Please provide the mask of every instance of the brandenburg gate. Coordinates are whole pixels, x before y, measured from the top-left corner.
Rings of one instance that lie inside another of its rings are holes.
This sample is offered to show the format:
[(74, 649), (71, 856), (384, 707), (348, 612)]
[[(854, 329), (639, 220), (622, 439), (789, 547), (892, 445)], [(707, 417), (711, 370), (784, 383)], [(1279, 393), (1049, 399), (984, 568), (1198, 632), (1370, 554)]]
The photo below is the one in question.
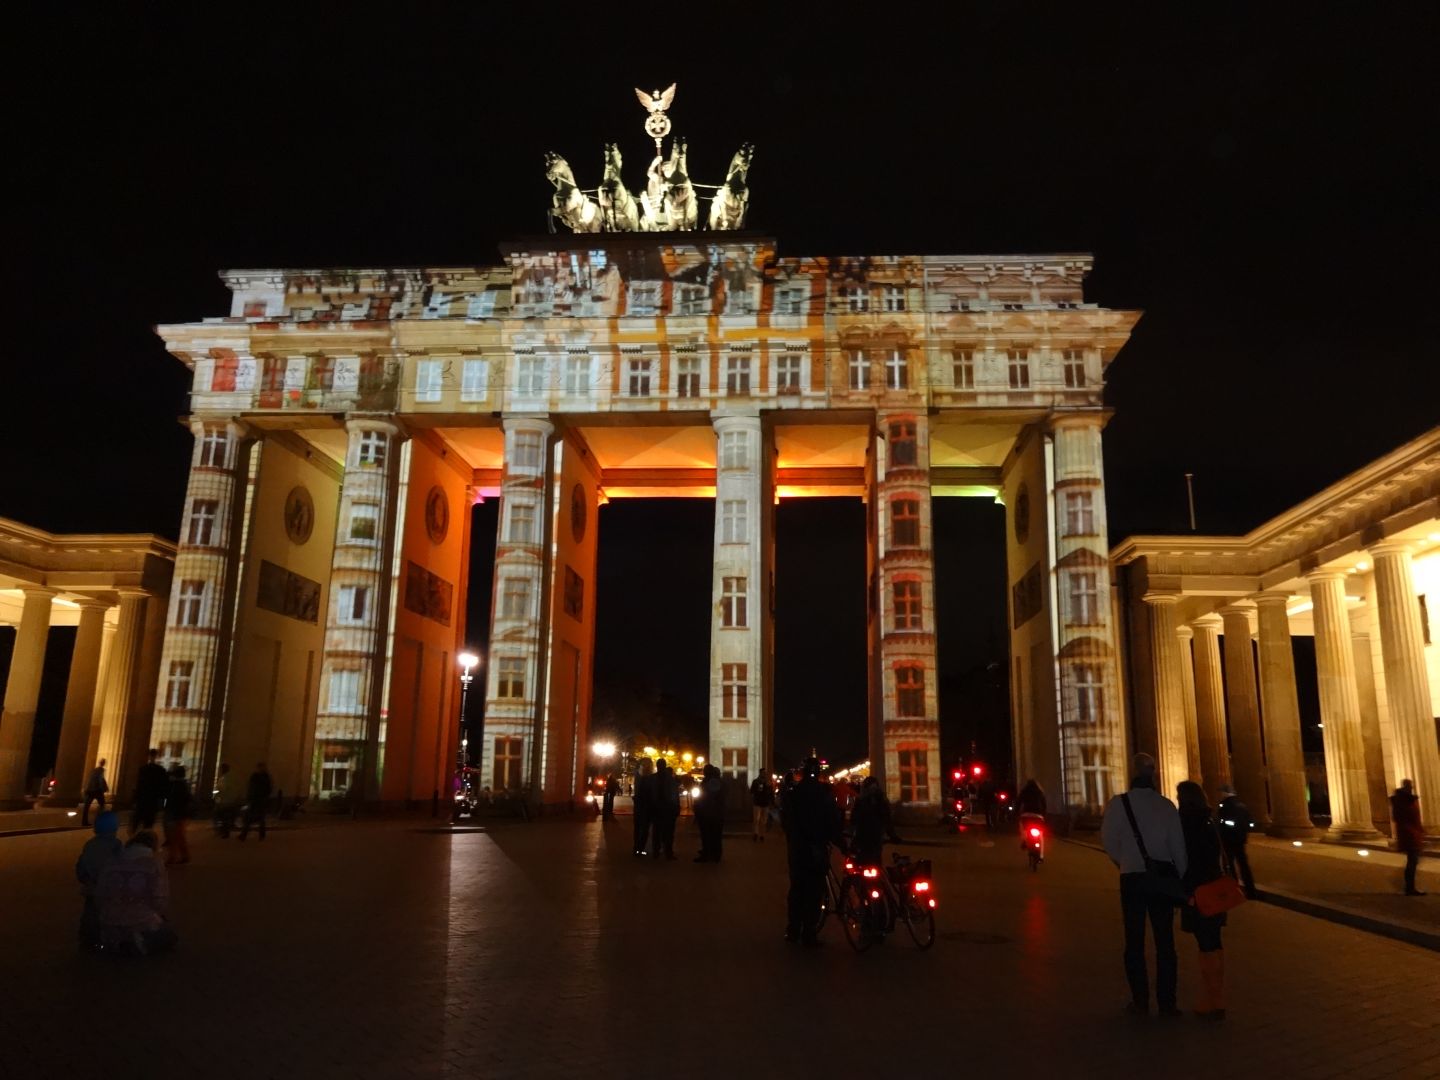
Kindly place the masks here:
[[(742, 231), (751, 151), (744, 147), (701, 215), (678, 139), (666, 163), (656, 129), (673, 90), (647, 97), (657, 153), (639, 201), (619, 184), (619, 152), (607, 149), (606, 180), (591, 198), (556, 154), (547, 161), (555, 218), (574, 231), (506, 245), (494, 266), (227, 271), (229, 314), (157, 330), (171, 352), (192, 369), (193, 457), (166, 629), (152, 742), (208, 784), (218, 762), (266, 761), (286, 792), (400, 802), (449, 790), (458, 736), (455, 655), (464, 650), (470, 508), (481, 497), (501, 503), (484, 690), (483, 783), (558, 805), (581, 793), (591, 704), (597, 546), (607, 501), (631, 496), (714, 499), (708, 758), (738, 780), (772, 767), (775, 506), (781, 499), (846, 495), (866, 502), (870, 753), (893, 801), (925, 806), (942, 798), (933, 578), (932, 499), (973, 496), (1005, 503), (1016, 772), (1038, 778), (1056, 804), (1093, 812), (1124, 782), (1126, 749), (1110, 578), (1101, 447), (1103, 376), (1139, 316), (1084, 302), (1088, 255), (811, 257), (782, 255), (773, 238)], [(632, 582), (653, 598), (654, 633), (666, 633), (666, 581)]]

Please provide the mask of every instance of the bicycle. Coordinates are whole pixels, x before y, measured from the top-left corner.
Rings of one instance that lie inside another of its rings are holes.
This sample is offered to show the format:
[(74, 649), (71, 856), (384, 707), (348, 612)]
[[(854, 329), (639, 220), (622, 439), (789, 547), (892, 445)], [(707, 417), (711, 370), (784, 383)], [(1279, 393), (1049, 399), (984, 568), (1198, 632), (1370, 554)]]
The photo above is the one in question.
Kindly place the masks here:
[[(839, 912), (841, 908), (841, 883), (835, 872), (833, 864), (827, 859), (826, 874), (826, 890), (821, 899), (821, 907), (819, 919), (816, 926), (817, 933), (823, 928), (828, 917), (831, 912)], [(847, 870), (849, 861), (847, 858)]]
[(840, 889), (839, 912), (847, 941), (856, 952), (862, 952), (893, 930), (897, 920), (902, 921), (915, 944), (921, 950), (929, 949), (935, 941), (934, 911), (937, 905), (931, 878), (931, 865), (928, 859), (912, 861), (909, 856), (894, 854), (891, 867), (863, 866), (847, 858), (847, 872)]

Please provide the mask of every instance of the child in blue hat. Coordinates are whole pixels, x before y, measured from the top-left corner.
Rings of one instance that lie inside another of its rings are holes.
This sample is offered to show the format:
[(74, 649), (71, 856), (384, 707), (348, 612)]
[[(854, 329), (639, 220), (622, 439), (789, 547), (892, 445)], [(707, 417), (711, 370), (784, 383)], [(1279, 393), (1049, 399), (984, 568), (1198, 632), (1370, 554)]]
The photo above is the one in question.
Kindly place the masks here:
[(108, 810), (97, 817), (94, 827), (94, 834), (83, 847), (76, 864), (76, 876), (81, 886), (84, 902), (79, 931), (80, 947), (86, 951), (98, 951), (100, 947), (99, 912), (95, 897), (95, 889), (104, 867), (119, 855), (124, 846), (118, 837), (119, 819), (117, 814)]

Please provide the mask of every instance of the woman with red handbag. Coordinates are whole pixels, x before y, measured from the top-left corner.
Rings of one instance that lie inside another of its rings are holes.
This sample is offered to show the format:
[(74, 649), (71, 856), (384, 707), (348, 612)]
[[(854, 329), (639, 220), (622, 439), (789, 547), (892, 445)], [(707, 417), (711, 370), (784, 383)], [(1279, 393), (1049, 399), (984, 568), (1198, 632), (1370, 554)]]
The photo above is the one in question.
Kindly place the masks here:
[(1221, 846), (1212, 812), (1202, 787), (1193, 781), (1184, 781), (1177, 786), (1177, 802), (1189, 864), (1182, 880), (1186, 890), (1192, 894), (1190, 903), (1181, 908), (1181, 929), (1195, 936), (1199, 951), (1199, 966), (1204, 990), (1201, 1007), (1196, 1008), (1196, 1015), (1206, 1020), (1223, 1020), (1225, 1016), (1223, 951), (1220, 931), (1227, 921), (1224, 911), (1211, 915), (1201, 914), (1193, 896), (1196, 888), (1224, 877), (1221, 865)]

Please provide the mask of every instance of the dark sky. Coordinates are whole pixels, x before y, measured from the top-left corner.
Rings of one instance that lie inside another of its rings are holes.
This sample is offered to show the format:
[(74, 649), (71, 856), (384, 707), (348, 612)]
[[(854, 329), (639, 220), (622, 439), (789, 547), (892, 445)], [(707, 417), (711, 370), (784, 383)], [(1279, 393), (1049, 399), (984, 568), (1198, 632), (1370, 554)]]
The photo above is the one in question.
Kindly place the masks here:
[[(548, 193), (540, 158), (553, 147), (593, 184), (603, 141), (620, 140), (636, 188), (647, 150), (631, 88), (680, 84), (672, 115), (700, 179), (716, 177), (742, 140), (757, 144), (750, 225), (778, 237), (782, 254), (1095, 252), (1088, 299), (1147, 313), (1109, 375), (1106, 460), (1112, 535), (1186, 528), (1183, 473), (1194, 472), (1201, 531), (1244, 531), (1440, 420), (1431, 313), (1436, 301), (1436, 17), (1433, 5), (1268, 5), (1265, 15), (1172, 14), (1155, 5), (1109, 14), (1098, 5), (962, 5), (855, 20), (800, 4), (793, 19), (762, 8), (696, 6), (693, 27), (626, 11), (607, 26), (590, 4), (572, 21), (557, 5), (395, 9), (376, 17), (286, 8), (161, 16), (121, 5), (13, 25), (9, 63), (10, 319), (0, 430), (0, 513), (58, 531), (144, 530), (176, 535), (187, 466), (186, 375), (148, 328), (227, 311), (220, 267), (492, 263), (498, 241), (543, 230)], [(946, 503), (939, 529), (940, 588), (955, 595), (941, 622), (942, 682), (955, 700), (984, 697), (986, 661), (1003, 658), (1003, 579), (994, 514)], [(828, 503), (782, 509), (778, 648), (793, 670), (856, 654), (853, 635), (818, 651), (805, 629), (854, 601), (855, 509)], [(607, 507), (599, 589), (608, 604), (601, 661), (649, 647), (617, 584), (656, 529), (705, 556), (708, 507), (638, 504)], [(811, 742), (854, 708), (854, 677), (800, 679), (780, 677), (782, 750)], [(703, 631), (666, 641), (675, 658), (608, 681), (604, 692), (685, 698), (707, 645)], [(992, 576), (969, 594), (958, 566)], [(847, 733), (834, 756), (860, 745)]]

